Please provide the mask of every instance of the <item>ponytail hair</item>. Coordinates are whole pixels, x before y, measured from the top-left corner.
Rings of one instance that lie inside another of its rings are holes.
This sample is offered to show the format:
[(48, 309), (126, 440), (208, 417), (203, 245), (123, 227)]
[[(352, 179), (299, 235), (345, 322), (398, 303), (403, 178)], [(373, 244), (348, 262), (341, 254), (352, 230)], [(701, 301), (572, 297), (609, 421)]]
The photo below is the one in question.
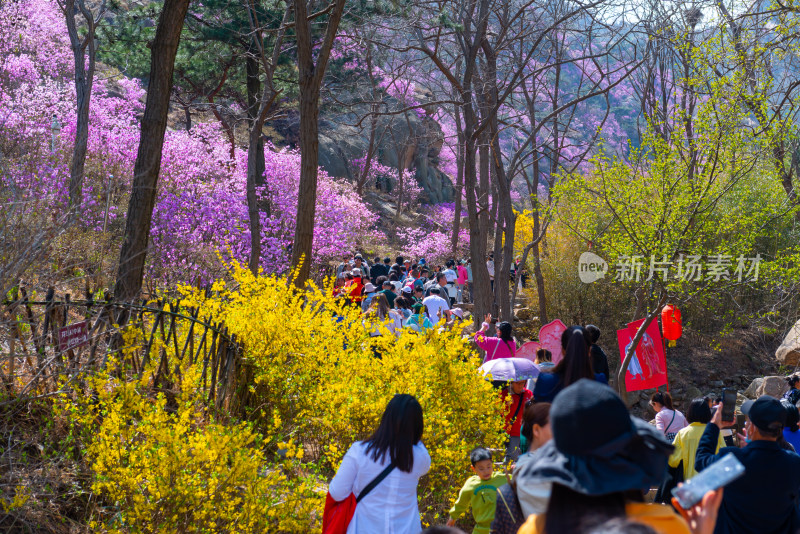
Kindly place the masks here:
[(654, 393), (651, 397), (651, 402), (658, 403), (662, 405), (666, 408), (670, 410), (674, 410), (673, 401), (671, 395), (667, 392), (659, 392)]
[(589, 346), (587, 333), (581, 326), (572, 326), (566, 330), (562, 336), (562, 345), (565, 349), (565, 353), (564, 357), (556, 366), (553, 370), (553, 373), (561, 375), (562, 387), (565, 388), (583, 378), (591, 380), (595, 379), (594, 373), (588, 351)]

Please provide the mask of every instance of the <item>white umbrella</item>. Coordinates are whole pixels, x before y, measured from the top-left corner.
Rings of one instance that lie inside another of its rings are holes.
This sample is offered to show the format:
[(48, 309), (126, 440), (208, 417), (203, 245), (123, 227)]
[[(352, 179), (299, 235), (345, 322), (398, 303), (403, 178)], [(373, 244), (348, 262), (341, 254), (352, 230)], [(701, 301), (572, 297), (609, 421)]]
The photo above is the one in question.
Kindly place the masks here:
[(524, 358), (499, 358), (485, 363), (478, 369), (485, 375), (490, 375), (492, 380), (503, 381), (510, 381), (531, 380), (537, 378), (540, 372), (539, 368), (535, 364), (529, 360)]

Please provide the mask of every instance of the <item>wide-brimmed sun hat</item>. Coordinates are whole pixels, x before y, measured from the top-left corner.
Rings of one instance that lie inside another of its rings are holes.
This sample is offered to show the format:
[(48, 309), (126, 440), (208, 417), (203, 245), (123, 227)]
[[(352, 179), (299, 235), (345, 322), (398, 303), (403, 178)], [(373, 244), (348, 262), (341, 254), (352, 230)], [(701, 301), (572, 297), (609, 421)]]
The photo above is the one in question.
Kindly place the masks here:
[(535, 457), (521, 467), (515, 475), (518, 485), (529, 483), (557, 483), (584, 495), (600, 495), (631, 490), (647, 490), (662, 483), (667, 470), (667, 462), (673, 447), (655, 427), (640, 419), (631, 416), (620, 397), (609, 387), (596, 381), (582, 379), (559, 392), (550, 409), (550, 421), (553, 439), (535, 452)]

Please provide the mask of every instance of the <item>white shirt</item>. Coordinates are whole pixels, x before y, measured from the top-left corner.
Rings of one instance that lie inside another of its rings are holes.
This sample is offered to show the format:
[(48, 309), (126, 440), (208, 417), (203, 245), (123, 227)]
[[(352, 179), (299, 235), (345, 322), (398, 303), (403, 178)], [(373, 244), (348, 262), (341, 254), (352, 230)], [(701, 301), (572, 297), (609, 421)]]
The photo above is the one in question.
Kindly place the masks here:
[(429, 318), (434, 324), (438, 322), (440, 318), (445, 316), (444, 311), (450, 310), (448, 301), (438, 295), (431, 295), (423, 299), (422, 303), (425, 307)]
[[(430, 470), (431, 457), (421, 442), (413, 446), (413, 465), (410, 474), (396, 468), (357, 505), (354, 515), (347, 529), (347, 534), (419, 534), (422, 530), (418, 505), (417, 488), (419, 478)], [(338, 501), (344, 500), (351, 492), (357, 497), (366, 486), (383, 471), (390, 461), (388, 451), (381, 463), (377, 463), (365, 454), (366, 445), (359, 441), (354, 443), (346, 453), (338, 470), (329, 486), (331, 497)]]
[(680, 411), (664, 408), (659, 412), (657, 413), (655, 419), (657, 428), (663, 433), (668, 433), (677, 432), (689, 424), (684, 416)]
[(490, 278), (494, 279), (495, 271), (495, 266), (493, 261), (489, 259), (486, 263)]
[(448, 283), (454, 283), (458, 276), (456, 272), (452, 269), (449, 269), (449, 268), (442, 272), (445, 276)]
[(389, 311), (389, 319), (391, 319), (391, 322), (387, 323), (387, 328), (394, 334), (398, 336), (400, 335), (402, 331), (404, 318), (403, 315), (400, 311), (393, 309)]

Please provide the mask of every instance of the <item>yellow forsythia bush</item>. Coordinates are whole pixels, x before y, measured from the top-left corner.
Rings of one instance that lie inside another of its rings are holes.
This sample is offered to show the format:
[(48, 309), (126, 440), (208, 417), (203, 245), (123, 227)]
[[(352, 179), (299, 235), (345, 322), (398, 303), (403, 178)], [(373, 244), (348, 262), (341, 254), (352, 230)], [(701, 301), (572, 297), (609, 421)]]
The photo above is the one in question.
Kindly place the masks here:
[[(168, 343), (156, 336), (151, 362), (142, 370), (131, 364), (133, 352), (150, 329), (130, 328), (125, 332), (121, 357), (109, 361), (105, 370), (87, 380), (86, 394), (64, 394), (57, 404), (70, 423), (94, 477), (92, 487), (110, 512), (91, 525), (94, 531), (116, 533), (229, 532), (319, 532), (327, 484), (350, 445), (374, 432), (385, 406), (395, 393), (410, 393), (418, 398), (424, 410), (425, 426), (423, 440), (432, 457), (431, 472), (420, 481), (420, 508), (425, 522), (441, 522), (468, 473), (468, 451), (477, 446), (502, 447), (503, 408), (496, 390), (476, 372), (480, 361), (469, 342), (453, 332), (403, 333), (398, 339), (379, 324), (366, 323), (359, 311), (329, 298), (330, 291), (309, 286), (304, 293), (287, 288), (286, 279), (254, 275), (234, 264), (231, 283), (217, 282), (209, 293), (183, 286), (182, 305), (200, 307), (200, 316), (223, 322), (245, 349), (245, 360), (236, 382), (237, 414), (221, 412), (207, 403), (202, 388), (202, 361), (176, 357), (173, 347), (184, 347), (186, 334)], [(160, 353), (167, 356), (166, 369), (174, 369), (167, 382), (152, 383), (158, 373)], [(376, 327), (383, 329), (384, 336), (369, 337)]]
[[(425, 520), (432, 521), (450, 507), (469, 470), (468, 452), (476, 446), (503, 447), (503, 409), (496, 390), (476, 372), (481, 362), (470, 341), (453, 332), (418, 334), (407, 330), (397, 339), (383, 328), (384, 336), (369, 337), (376, 325), (365, 324), (359, 310), (342, 304), (329, 296), (332, 292), (309, 285), (306, 292), (292, 292), (283, 278), (255, 275), (234, 265), (231, 284), (216, 283), (211, 297), (186, 287), (184, 304), (195, 306), (223, 321), (233, 335), (244, 344), (252, 374), (250, 406), (255, 410), (248, 415), (273, 444), (290, 441), (303, 446), (306, 455), (304, 461), (327, 482), (334, 473), (347, 449), (354, 441), (366, 438), (375, 430), (385, 406), (395, 393), (415, 394), (423, 407), (425, 424), (423, 440), (432, 457), (431, 473), (420, 481), (420, 507)], [(318, 530), (325, 490), (320, 488), (318, 516), (310, 517), (306, 532)], [(299, 519), (300, 514), (286, 507), (286, 516)]]
[(269, 461), (265, 455), (262, 436), (253, 431), (249, 423), (218, 423), (210, 416), (198, 388), (201, 364), (193, 365), (188, 358), (182, 364), (182, 388), (170, 407), (164, 393), (152, 394), (148, 376), (152, 376), (153, 366), (146, 368), (142, 380), (119, 381), (119, 361), (111, 359), (106, 371), (91, 378), (90, 385), (97, 395), (73, 400), (65, 395), (58, 403), (86, 444), (85, 455), (94, 475), (92, 490), (114, 506), (110, 517), (90, 524), (93, 531), (115, 533), (175, 533), (265, 532), (282, 523), (290, 530), (304, 526), (283, 520), (283, 507), (287, 501), (311, 514), (316, 480), (308, 475), (287, 477), (288, 473), (297, 473), (304, 452), (292, 444), (282, 444), (281, 454)]

